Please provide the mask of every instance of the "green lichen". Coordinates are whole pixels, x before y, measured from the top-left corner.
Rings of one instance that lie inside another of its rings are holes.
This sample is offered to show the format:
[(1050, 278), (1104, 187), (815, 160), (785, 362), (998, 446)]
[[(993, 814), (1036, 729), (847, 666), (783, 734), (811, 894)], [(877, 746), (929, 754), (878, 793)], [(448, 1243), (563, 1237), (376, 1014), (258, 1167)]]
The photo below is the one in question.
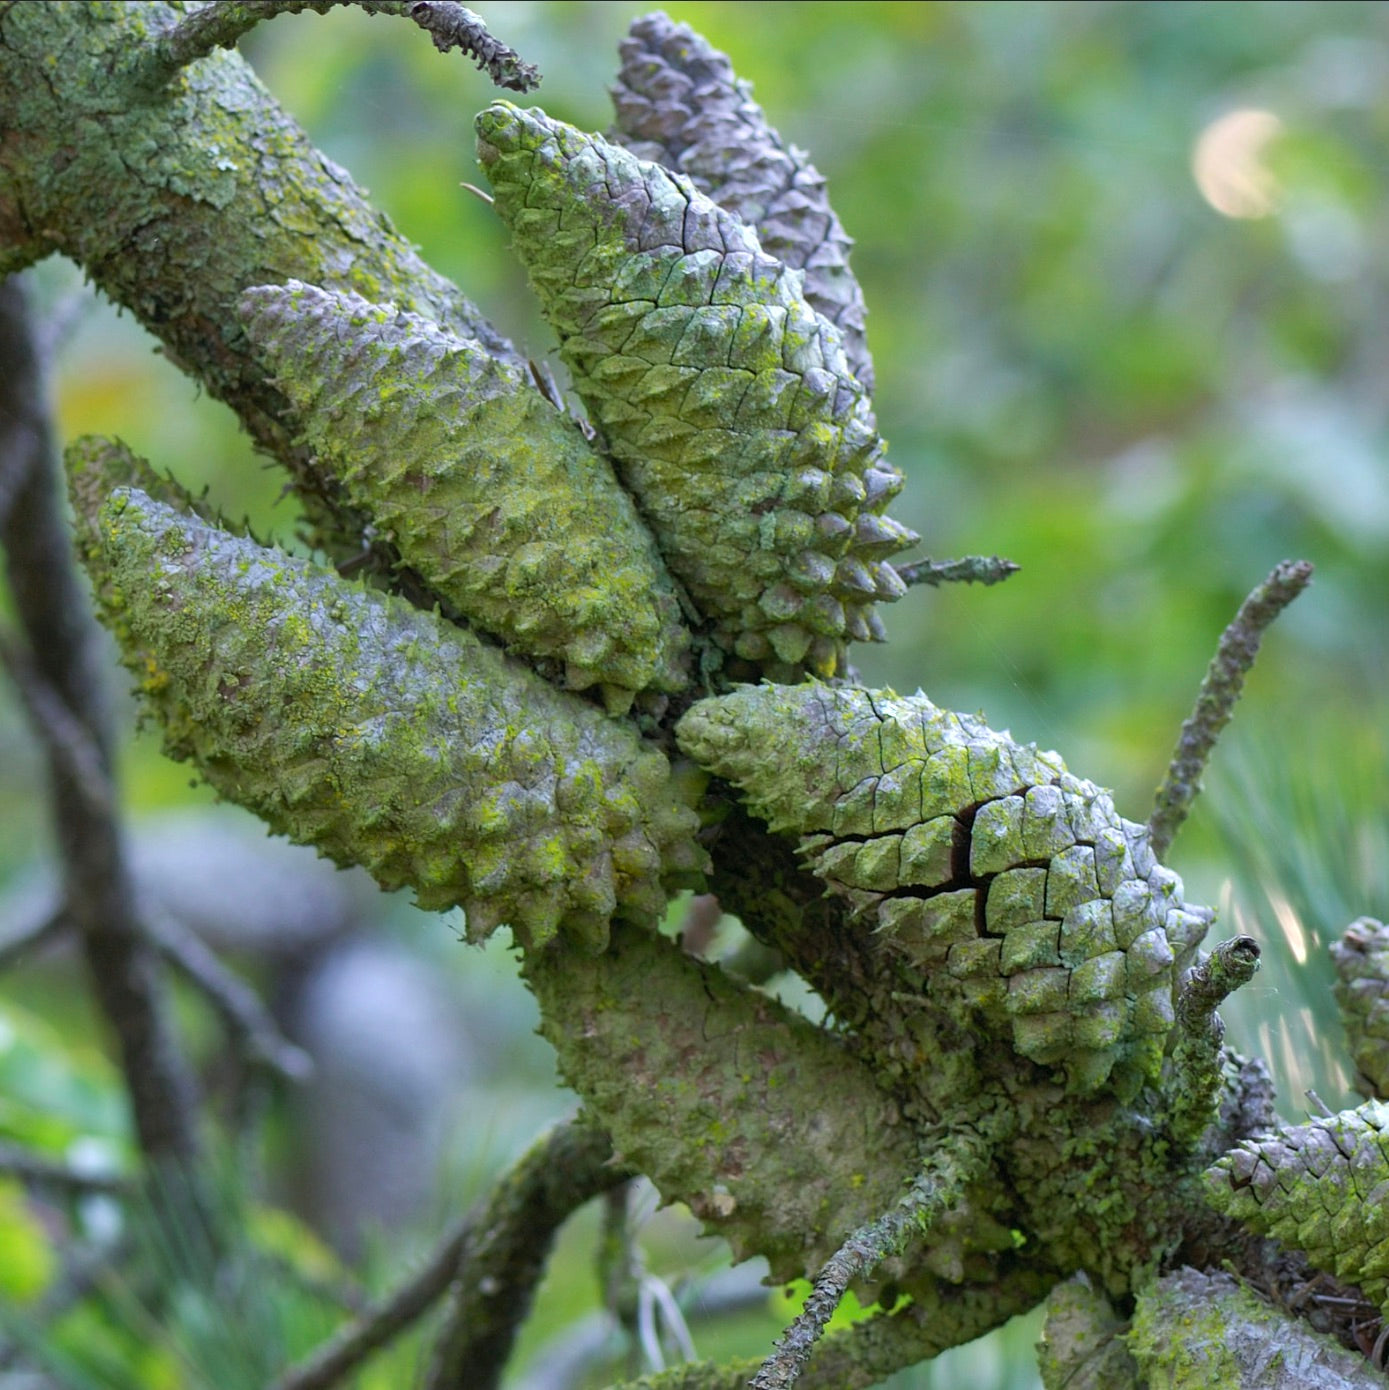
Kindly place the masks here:
[(1153, 860), (1142, 828), (1120, 818), (1106, 792), (1068, 773), (1059, 758), (990, 730), (979, 720), (939, 709), (922, 696), (815, 684), (747, 687), (695, 706), (677, 727), (681, 748), (707, 770), (734, 783), (773, 830), (798, 834), (807, 862), (884, 954), (898, 962), (905, 982), (922, 979), (934, 1003), (982, 1021), (1033, 1062), (1064, 1067), (1073, 1085), (1084, 1091), (1103, 1085), (1119, 1062), (1129, 1086), (1135, 1074), (1153, 1076), (1173, 1017), (1173, 987), (1207, 929), (1209, 913), (1183, 905), (1180, 880)]
[(841, 668), (844, 642), (883, 636), (871, 604), (906, 592), (886, 558), (917, 538), (882, 512), (901, 486), (901, 475), (884, 460), (865, 389), (848, 368), (838, 331), (806, 303), (800, 274), (763, 253), (755, 234), (677, 175), (543, 114), (498, 101), (478, 117), (479, 155), (546, 315), (555, 328), (577, 389), (652, 529), (672, 571), (686, 585), (720, 646), (780, 677), (808, 669), (826, 676)]
[(312, 447), (319, 467), (342, 482), (351, 501), (393, 540), (403, 559), (458, 613), (518, 653), (554, 661), (571, 689), (603, 685), (611, 709), (621, 712), (642, 689), (677, 692), (688, 682), (688, 641), (674, 589), (650, 535), (605, 460), (590, 448), (575, 425), (544, 398), (519, 368), (497, 358), (478, 341), (455, 338), (419, 314), (294, 282), (252, 289), (241, 298), (241, 317), (259, 353), (299, 413), (302, 442)]
[(1047, 1300), (1047, 1319), (1037, 1348), (1039, 1366), (1044, 1390), (1140, 1390), (1137, 1369), (1122, 1338), (1128, 1327), (1105, 1295), (1094, 1289), (1082, 1275), (1055, 1286)]
[(237, 53), (219, 51), (200, 59), (152, 95), (143, 89), (137, 70), (150, 45), (179, 21), (181, 9), (155, 0), (139, 3), (11, 5), (1, 13), (0, 104), (6, 131), (23, 132), (23, 157), (0, 160), (0, 226), (17, 220), (26, 259), (59, 251), (76, 261), (112, 301), (130, 310), (163, 345), (168, 358), (233, 408), (258, 444), (288, 468), (317, 542), (339, 561), (362, 555), (362, 521), (292, 441), (283, 416), (285, 402), (256, 360), (235, 313), (238, 296), (249, 285), (294, 278), (397, 303), (515, 363), (519, 356), (456, 287), (428, 265), (343, 170), (318, 152)]
[[(761, 1253), (777, 1278), (800, 1277), (830, 1255), (844, 1234), (893, 1203), (913, 1171), (914, 1140), (888, 1095), (879, 1089), (870, 1070), (837, 1039), (763, 994), (686, 954), (664, 937), (615, 927), (610, 948), (601, 961), (575, 959), (558, 951), (528, 957), (523, 969), (541, 1005), (541, 1031), (556, 1049), (562, 1073), (612, 1134), (618, 1154), (650, 1177), (667, 1200), (683, 1200), (710, 1231), (728, 1238), (739, 1258)], [(865, 1178), (860, 1156), (873, 1152), (875, 1163)]]
[(529, 670), (470, 634), (399, 600), (352, 585), (313, 565), (221, 531), (120, 487), (84, 523), (92, 540), (85, 557), (105, 613), (174, 757), (194, 761), (219, 792), (255, 811), (275, 829), (341, 863), (362, 863), (385, 887), (411, 886), (424, 908), (464, 907), (475, 939), (508, 921), (531, 946), (563, 934), (599, 949), (614, 915), (650, 925), (663, 912), (668, 886), (695, 880), (703, 857), (691, 837), (697, 820), (678, 795), (667, 760), (626, 722), (611, 720), (555, 690)]
[(1223, 1156), (1206, 1174), (1208, 1196), (1218, 1210), (1245, 1223), (1249, 1228), (1305, 1252), (1312, 1263), (1359, 1287), (1389, 1315), (1389, 1105), (1371, 1100), (1356, 1109), (1277, 1129), (1274, 1133), (1246, 1141)]
[(1267, 1302), (1229, 1275), (1183, 1268), (1163, 1278), (1139, 1294), (1127, 1344), (1146, 1390), (1345, 1390), (1373, 1390), (1385, 1382), (1366, 1360)]

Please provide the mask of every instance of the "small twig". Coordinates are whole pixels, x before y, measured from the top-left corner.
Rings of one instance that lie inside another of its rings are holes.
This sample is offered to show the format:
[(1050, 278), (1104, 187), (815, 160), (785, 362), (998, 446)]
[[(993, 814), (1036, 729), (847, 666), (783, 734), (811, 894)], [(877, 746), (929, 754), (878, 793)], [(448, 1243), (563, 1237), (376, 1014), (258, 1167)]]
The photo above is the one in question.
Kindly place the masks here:
[(597, 1270), (603, 1308), (616, 1324), (626, 1332), (629, 1338), (634, 1338), (639, 1304), (640, 1258), (634, 1244), (634, 1234), (629, 1216), (631, 1184), (625, 1184), (604, 1194), (602, 1202), (603, 1218), (596, 1254)]
[[(453, 1285), (468, 1310), (501, 1298), (511, 1332), (524, 1317), (556, 1229), (572, 1211), (596, 1194), (631, 1177), (626, 1169), (606, 1166), (611, 1157), (611, 1140), (582, 1116), (549, 1132), (498, 1180), (489, 1196), (449, 1230), (420, 1270), (386, 1299), (340, 1329), (307, 1358), (273, 1382), (272, 1390), (328, 1390), (422, 1315)], [(483, 1390), (492, 1360), (461, 1363), (475, 1379), (431, 1381), (430, 1385), (466, 1385)], [(493, 1325), (475, 1326), (465, 1320), (461, 1333), (468, 1346), (485, 1345)], [(513, 1264), (519, 1259), (531, 1278), (528, 1284), (513, 1282)], [(458, 1336), (459, 1328), (451, 1321), (445, 1331)]]
[(1227, 996), (1251, 979), (1259, 967), (1260, 949), (1253, 937), (1239, 936), (1219, 943), (1206, 959), (1189, 971), (1179, 990), (1176, 1005), (1176, 1041), (1172, 1055), (1172, 1067), (1176, 1081), (1167, 1128), (1178, 1148), (1189, 1149), (1196, 1145), (1215, 1116), (1223, 1072), (1221, 1045), (1226, 1031), (1217, 1010)]
[(176, 1041), (154, 955), (139, 930), (122, 828), (111, 790), (111, 750), (114, 739), (105, 708), (100, 644), (59, 504), (57, 452), (52, 439), (48, 384), (21, 280), (0, 281), (0, 492), (8, 493), (9, 506), (0, 518), (0, 549), (24, 646), (9, 642), (6, 661), (18, 679), (49, 765), (52, 810), (65, 912), (77, 932), (96, 1000), (118, 1043), (136, 1131), (145, 1157), (153, 1165), (189, 1165), (198, 1152), (196, 1084)]
[(225, 1024), (250, 1064), (269, 1068), (291, 1082), (301, 1083), (311, 1078), (315, 1069), (310, 1055), (285, 1038), (254, 989), (225, 966), (201, 938), (168, 913), (148, 902), (141, 906), (142, 922), (158, 952), (203, 994)]
[(496, 1186), (456, 1272), (456, 1281), (423, 1384), (423, 1390), (497, 1390), (518, 1329), (528, 1314), (557, 1230), (572, 1212), (589, 1200), (626, 1183), (634, 1175), (628, 1167), (613, 1161), (611, 1138), (583, 1113), (536, 1144)]
[(82, 723), (72, 714), (54, 688), (40, 675), (23, 644), (8, 633), (0, 632), (0, 662), (16, 688), (26, 713), (43, 739), (50, 758), (59, 765), (66, 778), (84, 799), (88, 813), (98, 817), (111, 815), (114, 809), (113, 793), (100, 750)]
[(515, 51), (492, 36), (480, 16), (455, 0), (219, 0), (190, 14), (159, 40), (143, 61), (143, 75), (153, 86), (168, 81), (178, 70), (218, 48), (233, 48), (243, 35), (265, 19), (308, 11), (320, 14), (351, 3), (369, 13), (407, 17), (429, 33), (436, 48), (444, 53), (457, 49), (471, 55), (498, 87), (523, 92), (534, 89), (541, 79), (535, 66), (523, 62)]
[(491, 195), (474, 184), (464, 181), (459, 186), (483, 202), (489, 207), (494, 206), (495, 200)]
[(1160, 860), (1165, 856), (1199, 792), (1200, 780), (1218, 737), (1232, 715), (1246, 675), (1254, 662), (1263, 634), (1284, 608), (1308, 586), (1314, 569), (1308, 561), (1286, 561), (1275, 567), (1266, 580), (1251, 592), (1221, 638), (1197, 696), (1193, 711), (1183, 726), (1164, 781), (1156, 793), (1154, 809), (1148, 823), (1151, 848)]
[(425, 1313), (447, 1291), (467, 1250), (477, 1220), (471, 1212), (448, 1231), (419, 1270), (384, 1301), (368, 1308), (344, 1326), (304, 1360), (274, 1382), (270, 1390), (328, 1390)]
[(76, 1193), (100, 1193), (118, 1196), (132, 1196), (136, 1186), (130, 1179), (117, 1174), (89, 1172), (70, 1164), (40, 1156), (17, 1145), (0, 1142), (0, 1172), (27, 1181)]
[(1309, 1115), (1325, 1118), (1332, 1117), (1334, 1113), (1326, 1102), (1322, 1100), (1315, 1090), (1309, 1088), (1304, 1092), (1312, 1106)]
[(967, 1185), (978, 1178), (991, 1162), (995, 1144), (1009, 1124), (1009, 1105), (1005, 1102), (989, 1110), (981, 1109), (977, 1121), (942, 1126), (923, 1169), (896, 1207), (873, 1222), (853, 1232), (819, 1272), (804, 1307), (750, 1383), (753, 1390), (786, 1390), (798, 1380), (830, 1319), (852, 1282), (928, 1235), (938, 1219), (958, 1205)]
[(0, 942), (0, 972), (20, 962), (21, 958), (40, 949), (68, 929), (71, 924), (65, 909), (60, 908), (25, 925)]
[(980, 556), (974, 555), (946, 561), (936, 561), (928, 558), (908, 564), (893, 566), (901, 580), (908, 586), (924, 585), (935, 586), (953, 582), (980, 583), (984, 585), (992, 585), (1004, 581), (1022, 568), (1014, 562), (997, 556)]

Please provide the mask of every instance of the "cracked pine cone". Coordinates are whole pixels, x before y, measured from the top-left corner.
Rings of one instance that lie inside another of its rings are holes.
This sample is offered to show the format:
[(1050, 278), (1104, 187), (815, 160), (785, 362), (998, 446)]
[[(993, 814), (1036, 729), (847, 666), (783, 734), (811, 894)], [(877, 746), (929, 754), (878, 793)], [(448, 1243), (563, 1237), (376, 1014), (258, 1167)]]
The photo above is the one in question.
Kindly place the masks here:
[(1206, 1173), (1207, 1192), (1216, 1209), (1244, 1223), (1258, 1234), (1271, 1236), (1305, 1253), (1313, 1264), (1357, 1286), (1389, 1316), (1389, 1106), (1372, 1100), (1355, 1109), (1276, 1130), (1272, 1135), (1246, 1141), (1223, 1156)]
[(478, 116), (479, 156), (493, 186), (496, 209), (508, 225), (579, 393), (676, 577), (685, 585), (720, 647), (779, 680), (840, 671), (847, 640), (882, 640), (874, 602), (899, 598), (906, 589), (887, 559), (918, 538), (883, 512), (902, 485), (901, 474), (885, 460), (866, 391), (850, 370), (838, 331), (805, 302), (802, 274), (765, 254), (754, 233), (676, 174), (543, 114), (498, 101)]
[(975, 719), (938, 709), (925, 698), (814, 684), (748, 687), (692, 707), (677, 728), (681, 748), (709, 771), (732, 782), (773, 830), (798, 834), (808, 864), (896, 963), (904, 982), (951, 1010), (967, 1010), (1034, 1063), (1063, 1067), (1072, 1086), (1085, 1091), (1102, 1085), (1120, 1062), (1126, 1075), (1152, 1075), (1174, 1016), (1172, 990), (1210, 924), (1207, 909), (1184, 906), (1180, 879), (1153, 859), (1144, 828), (1120, 818), (1107, 792), (1068, 773), (1057, 755), (1018, 744)]

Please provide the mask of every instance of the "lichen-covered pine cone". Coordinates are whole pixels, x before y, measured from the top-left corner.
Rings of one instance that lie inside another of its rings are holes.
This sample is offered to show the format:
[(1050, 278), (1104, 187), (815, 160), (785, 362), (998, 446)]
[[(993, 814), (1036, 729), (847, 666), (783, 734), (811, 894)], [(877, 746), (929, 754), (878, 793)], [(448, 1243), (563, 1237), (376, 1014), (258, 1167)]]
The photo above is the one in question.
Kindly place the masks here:
[(541, 113), (498, 101), (478, 116), (479, 158), (582, 398), (675, 576), (684, 583), (720, 646), (779, 678), (838, 671), (846, 641), (882, 637), (873, 604), (905, 592), (887, 558), (915, 541), (916, 535), (883, 514), (903, 480), (884, 457), (865, 390), (847, 365), (838, 331), (805, 302), (801, 274), (765, 254), (752, 231), (696, 190), (688, 180)]
[[(274, 829), (342, 863), (361, 863), (385, 888), (411, 886), (423, 908), (464, 907), (475, 940), (507, 921), (531, 947), (560, 934), (601, 949), (613, 915), (650, 925), (661, 916), (670, 887), (695, 881), (704, 859), (693, 838), (698, 819), (683, 801), (666, 757), (642, 741), (631, 722), (611, 719), (555, 689), (524, 665), (443, 619), (276, 550), (228, 534), (123, 486), (98, 508), (79, 515), (80, 543), (105, 617), (146, 702), (160, 718), (169, 754), (195, 763), (218, 791), (254, 811)], [(120, 447), (89, 439), (70, 450), (69, 465), (78, 477)]]
[(621, 711), (644, 688), (675, 693), (688, 683), (688, 639), (672, 582), (650, 535), (607, 462), (586, 443), (576, 425), (549, 403), (517, 369), (474, 341), (455, 338), (421, 315), (296, 282), (247, 290), (239, 308), (250, 338), (299, 414), (300, 438), (315, 450), (322, 468), (343, 483), (352, 502), (394, 541), (402, 557), (458, 614), (520, 654), (559, 662), (564, 682), (575, 690), (602, 685), (610, 710)]
[(1207, 1191), (1217, 1209), (1243, 1222), (1258, 1234), (1271, 1236), (1304, 1252), (1314, 1265), (1358, 1286), (1389, 1315), (1389, 1106), (1371, 1100), (1357, 1108), (1281, 1129), (1266, 1137), (1244, 1141), (1206, 1171)]
[(612, 93), (616, 116), (615, 139), (639, 157), (687, 175), (700, 191), (755, 231), (764, 251), (790, 267), (803, 269), (805, 294), (810, 305), (839, 329), (850, 369), (869, 392), (875, 387), (873, 369), (864, 334), (866, 308), (861, 290), (847, 262), (852, 244), (829, 203), (826, 181), (801, 150), (786, 145), (751, 95), (751, 84), (736, 77), (729, 59), (688, 26), (659, 12), (635, 18), (621, 47), (621, 69)]
[(1349, 926), (1340, 940), (1330, 946), (1337, 977), (1333, 991), (1358, 1073), (1358, 1086), (1365, 1095), (1380, 1099), (1389, 1098), (1389, 926), (1371, 918), (1360, 918)]
[(964, 1008), (1009, 1037), (1018, 1053), (1038, 1063), (1064, 1066), (1072, 1085), (1086, 1090), (1104, 1083), (1117, 1061), (1151, 1074), (1174, 1016), (1173, 987), (1208, 928), (1210, 912), (1184, 906), (1179, 877), (1155, 862), (1144, 829), (1119, 817), (1107, 792), (1068, 773), (1060, 759), (915, 696), (812, 683), (798, 686), (748, 686), (692, 707), (678, 726), (679, 746), (707, 770), (732, 782), (773, 830), (798, 834), (810, 867), (900, 963), (909, 982), (949, 1009)]

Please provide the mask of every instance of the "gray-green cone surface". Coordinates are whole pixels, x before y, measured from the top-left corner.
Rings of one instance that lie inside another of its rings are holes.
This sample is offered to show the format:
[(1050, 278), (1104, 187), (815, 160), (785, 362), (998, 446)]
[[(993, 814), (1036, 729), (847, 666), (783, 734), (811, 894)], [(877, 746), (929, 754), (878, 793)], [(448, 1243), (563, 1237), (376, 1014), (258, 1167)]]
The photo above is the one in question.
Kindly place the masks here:
[(791, 267), (803, 269), (806, 300), (839, 329), (850, 369), (870, 393), (874, 386), (873, 366), (864, 335), (865, 307), (862, 292), (847, 262), (852, 244), (829, 203), (825, 180), (800, 149), (786, 145), (753, 98), (751, 84), (736, 77), (729, 59), (690, 28), (659, 12), (635, 18), (621, 47), (621, 69), (612, 93), (616, 114), (616, 139), (639, 157), (688, 176), (698, 189), (754, 230), (765, 252)]
[(693, 838), (697, 817), (680, 798), (667, 760), (626, 721), (614, 720), (549, 686), (530, 669), (438, 617), (281, 552), (227, 534), (124, 487), (83, 520), (83, 549), (102, 607), (145, 701), (161, 721), (170, 755), (193, 761), (222, 794), (252, 809), (273, 828), (341, 863), (362, 863), (384, 887), (411, 886), (423, 908), (464, 907), (474, 939), (509, 921), (529, 946), (560, 934), (601, 948), (614, 914), (650, 925), (664, 910), (667, 886), (695, 879), (704, 859)]
[(1332, 943), (1330, 948), (1337, 975), (1334, 994), (1358, 1074), (1357, 1085), (1364, 1094), (1381, 1099), (1389, 1098), (1389, 927), (1373, 918), (1362, 918), (1351, 924), (1339, 941)]
[(560, 662), (566, 684), (576, 689), (602, 684), (611, 709), (621, 710), (644, 688), (674, 693), (686, 685), (689, 643), (672, 583), (650, 535), (606, 460), (591, 450), (575, 424), (553, 407), (516, 368), (474, 341), (455, 338), (423, 316), (296, 282), (247, 290), (239, 307), (250, 338), (299, 413), (301, 439), (312, 446), (326, 472), (342, 480), (352, 501), (395, 541), (402, 557), (457, 613), (522, 655)]
[(903, 480), (883, 456), (866, 391), (847, 365), (838, 331), (805, 302), (801, 274), (764, 253), (752, 231), (697, 191), (688, 180), (541, 113), (498, 101), (478, 116), (479, 155), (505, 219), (582, 398), (675, 576), (685, 584), (719, 646), (779, 677), (838, 671), (846, 641), (882, 637), (874, 601), (897, 599), (906, 589), (886, 559), (915, 541), (915, 535), (882, 513)]
[(1312, 1263), (1359, 1287), (1389, 1315), (1389, 1105), (1370, 1100), (1356, 1109), (1279, 1129), (1269, 1136), (1243, 1142), (1206, 1171), (1207, 1191), (1216, 1208), (1253, 1229), (1303, 1251)]
[(914, 696), (811, 683), (798, 686), (747, 686), (692, 707), (677, 728), (681, 748), (707, 770), (732, 782), (773, 830), (798, 834), (809, 866), (899, 963), (905, 980), (948, 1008), (967, 1010), (1033, 1062), (1062, 1066), (1078, 1090), (1101, 1086), (1119, 1060), (1151, 1076), (1174, 1018), (1173, 989), (1209, 925), (1209, 911), (1184, 905), (1180, 880), (1150, 854), (1144, 829), (1119, 817), (1107, 792), (1068, 773), (1060, 759)]

